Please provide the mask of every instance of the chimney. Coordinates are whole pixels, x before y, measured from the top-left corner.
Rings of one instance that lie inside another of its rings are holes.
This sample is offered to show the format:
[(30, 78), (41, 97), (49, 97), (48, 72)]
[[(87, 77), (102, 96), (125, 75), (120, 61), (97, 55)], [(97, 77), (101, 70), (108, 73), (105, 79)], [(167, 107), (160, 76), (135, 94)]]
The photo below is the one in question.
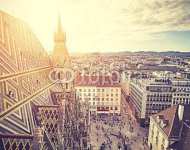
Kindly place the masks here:
[(183, 119), (184, 110), (184, 106), (183, 105), (179, 105), (178, 108), (178, 116), (180, 121), (184, 120)]

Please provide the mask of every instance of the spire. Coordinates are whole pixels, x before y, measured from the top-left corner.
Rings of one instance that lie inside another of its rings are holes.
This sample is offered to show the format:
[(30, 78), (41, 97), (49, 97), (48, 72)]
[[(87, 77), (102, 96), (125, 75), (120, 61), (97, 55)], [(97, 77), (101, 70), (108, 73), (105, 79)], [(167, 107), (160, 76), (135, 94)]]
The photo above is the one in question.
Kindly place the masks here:
[(70, 66), (70, 57), (66, 47), (66, 40), (65, 33), (62, 28), (61, 17), (62, 16), (58, 15), (57, 26), (57, 27), (54, 38), (54, 46), (53, 57), (55, 64), (59, 65), (60, 66)]
[(58, 42), (65, 42), (66, 38), (65, 40), (65, 33), (62, 28), (61, 17), (61, 15), (58, 15), (57, 26), (57, 30), (56, 30), (54, 39), (55, 43)]
[(57, 33), (63, 32), (62, 28), (61, 17), (59, 13), (58, 18), (57, 31)]

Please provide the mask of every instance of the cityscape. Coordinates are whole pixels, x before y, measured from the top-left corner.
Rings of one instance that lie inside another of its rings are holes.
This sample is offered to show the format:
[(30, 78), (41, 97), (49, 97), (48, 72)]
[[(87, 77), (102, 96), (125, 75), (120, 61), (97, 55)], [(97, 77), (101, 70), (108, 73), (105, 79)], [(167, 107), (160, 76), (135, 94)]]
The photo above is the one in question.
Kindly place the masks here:
[[(161, 24), (155, 27), (138, 27), (132, 25), (126, 30), (136, 31), (138, 35), (127, 34), (135, 38), (142, 38), (141, 42), (133, 40), (130, 45), (126, 45), (128, 37), (123, 41), (122, 48), (115, 49), (121, 43), (110, 38), (107, 41), (101, 40), (93, 44), (94, 33), (86, 37), (78, 26), (76, 36), (81, 33), (81, 39), (78, 41), (86, 40), (86, 47), (81, 44), (72, 43), (72, 37), (76, 40), (65, 28), (63, 13), (57, 9), (55, 22), (56, 26), (54, 31), (51, 36), (52, 47), (48, 40), (44, 40), (28, 21), (10, 11), (12, 4), (6, 3), (0, 7), (0, 150), (189, 150), (190, 144), (190, 40), (190, 26), (190, 22), (186, 24), (190, 19), (188, 16), (183, 15), (185, 23), (181, 21), (182, 27), (177, 22), (177, 17), (174, 24), (164, 28), (165, 31), (161, 31), (162, 26)], [(163, 12), (166, 3), (167, 9), (171, 11), (175, 6), (176, 14), (171, 14), (171, 17), (179, 16), (178, 11), (179, 5), (183, 8), (185, 13), (186, 8), (190, 8), (190, 4), (188, 0), (170, 0), (161, 2), (154, 0), (154, 8), (161, 7)], [(137, 9), (123, 10), (128, 6), (130, 0), (126, 3), (123, 1), (117, 5), (117, 9), (128, 12), (145, 11), (144, 9), (153, 6), (146, 1), (134, 6)], [(173, 32), (171, 37), (168, 35), (164, 37), (171, 38), (162, 43), (158, 38), (158, 43), (153, 40), (143, 39), (155, 34), (159, 26), (160, 32)], [(93, 3), (93, 7), (97, 12), (97, 16), (102, 13), (100, 8), (95, 7), (102, 2), (96, 1), (100, 3)], [(109, 4), (114, 7), (116, 2), (103, 0), (102, 5)], [(122, 37), (117, 32), (109, 36), (115, 35), (118, 40)], [(66, 0), (68, 7), (73, 5), (78, 2), (68, 2)], [(169, 40), (176, 39), (172, 44), (177, 47), (171, 47)], [(146, 24), (156, 24), (156, 19), (148, 22)], [(146, 30), (150, 28), (151, 32), (138, 32), (140, 30)], [(114, 23), (112, 23), (105, 28), (110, 28), (110, 33)], [(59, 1), (59, 10), (64, 3)], [(39, 27), (39, 29), (43, 29), (38, 22), (34, 21)], [(105, 18), (105, 25), (107, 25), (109, 18)], [(83, 6), (83, 0), (80, 0), (80, 6)], [(49, 36), (45, 31), (43, 37)], [(180, 43), (184, 37), (189, 38)], [(151, 50), (153, 44), (156, 46), (154, 50)], [(109, 12), (105, 11), (100, 18)], [(51, 25), (47, 24), (44, 31)], [(131, 17), (138, 17), (136, 13)], [(151, 43), (147, 48), (147, 41)], [(96, 46), (94, 46), (100, 42), (104, 43)], [(90, 6), (88, 1), (88, 10), (90, 10)], [(143, 4), (142, 11), (139, 7)], [(122, 22), (128, 25), (130, 22)], [(102, 27), (98, 26), (103, 30), (107, 30)], [(158, 15), (161, 10), (157, 10)], [(114, 13), (109, 15), (114, 17)], [(163, 47), (168, 45), (168, 49)], [(85, 13), (82, 15), (91, 15)], [(147, 21), (145, 17), (143, 21)], [(144, 34), (143, 38), (140, 34)], [(109, 43), (109, 47), (105, 46)], [(139, 46), (143, 46), (139, 50)], [(170, 26), (172, 31), (169, 31)]]

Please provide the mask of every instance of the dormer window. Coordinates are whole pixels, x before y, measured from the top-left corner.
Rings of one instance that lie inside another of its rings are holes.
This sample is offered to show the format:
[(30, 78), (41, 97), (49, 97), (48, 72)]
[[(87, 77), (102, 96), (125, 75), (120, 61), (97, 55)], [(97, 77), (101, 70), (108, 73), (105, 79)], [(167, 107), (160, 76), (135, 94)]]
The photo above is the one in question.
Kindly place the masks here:
[(15, 99), (15, 93), (12, 91), (10, 89), (7, 96), (12, 99)]
[(166, 127), (168, 124), (168, 120), (163, 120), (165, 119), (161, 120), (161, 124), (160, 122), (162, 128)]

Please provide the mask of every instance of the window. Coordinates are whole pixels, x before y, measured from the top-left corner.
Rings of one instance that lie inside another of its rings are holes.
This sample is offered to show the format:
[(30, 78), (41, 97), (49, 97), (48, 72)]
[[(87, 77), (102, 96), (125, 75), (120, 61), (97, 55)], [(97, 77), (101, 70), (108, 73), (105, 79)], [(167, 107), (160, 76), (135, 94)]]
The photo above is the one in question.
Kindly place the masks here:
[(152, 131), (151, 138), (155, 137), (154, 136), (154, 132), (152, 128)]
[(162, 144), (165, 145), (165, 139), (163, 138), (162, 140)]
[(68, 89), (68, 83), (66, 83), (66, 89)]
[(163, 145), (161, 145), (161, 150), (165, 150)]
[(156, 136), (156, 144), (158, 144), (158, 136)]
[(156, 142), (157, 145), (158, 143), (159, 131), (157, 131)]

